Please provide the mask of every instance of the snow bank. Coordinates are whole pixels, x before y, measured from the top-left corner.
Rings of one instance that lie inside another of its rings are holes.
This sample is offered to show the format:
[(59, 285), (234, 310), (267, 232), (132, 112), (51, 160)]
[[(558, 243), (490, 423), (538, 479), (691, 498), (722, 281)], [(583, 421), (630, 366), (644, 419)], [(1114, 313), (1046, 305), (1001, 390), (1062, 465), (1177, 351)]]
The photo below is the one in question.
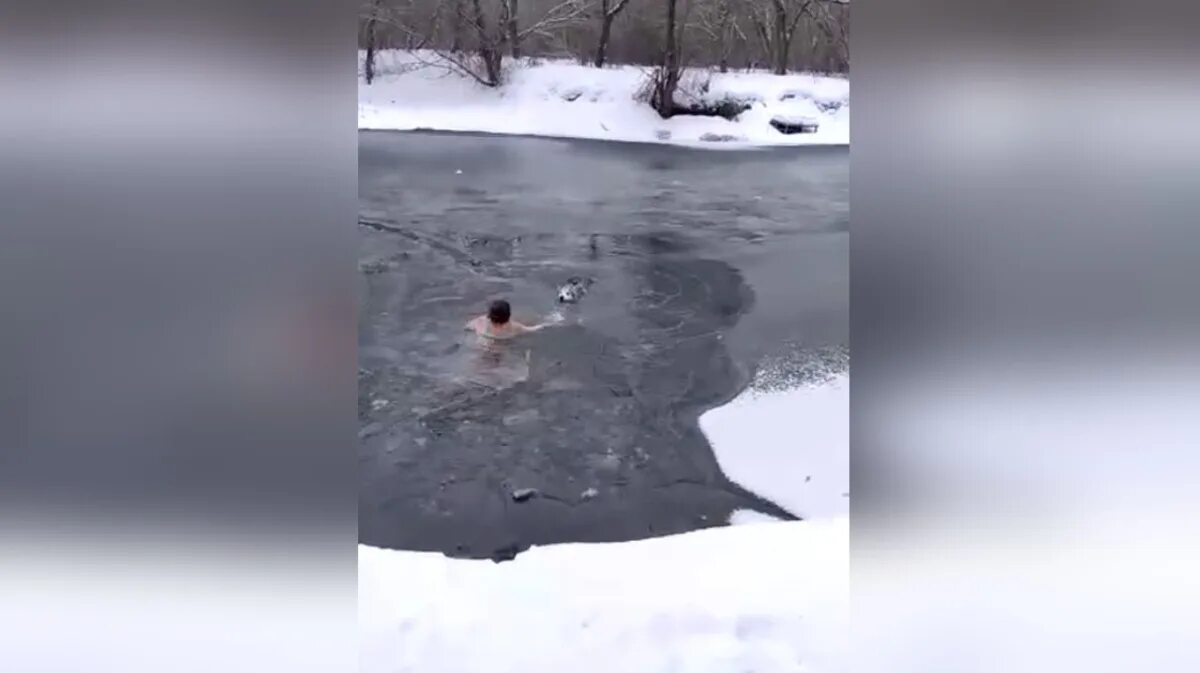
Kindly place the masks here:
[[(646, 67), (626, 66), (600, 69), (563, 61), (523, 61), (509, 65), (506, 84), (493, 90), (441, 67), (419, 67), (422, 61), (436, 60), (428, 54), (419, 56), (393, 50), (378, 54), (378, 76), (370, 86), (359, 76), (358, 128), (404, 130), (427, 129), (678, 144), (717, 148), (776, 145), (849, 144), (849, 84), (845, 78), (800, 74), (780, 76), (759, 72), (711, 73), (689, 72), (681, 85), (680, 102), (742, 101), (752, 106), (733, 121), (717, 117), (677, 116), (666, 121), (634, 98), (646, 75)], [(814, 120), (819, 125), (816, 133), (784, 135), (769, 125), (773, 117)]]
[(699, 420), (701, 429), (709, 440), (724, 473), (733, 481), (805, 519), (845, 515), (849, 513), (849, 374), (842, 374), (822, 383), (802, 385), (784, 390), (761, 391), (750, 389), (726, 405), (706, 412)]
[(724, 673), (753, 670), (762, 673), (817, 673), (847, 670), (848, 521), (842, 518), (823, 522), (796, 522), (712, 529), (677, 536), (617, 544), (569, 544), (534, 549), (505, 564), (448, 559), (439, 555), (359, 547), (360, 672), (372, 673), (493, 671), (531, 673)]

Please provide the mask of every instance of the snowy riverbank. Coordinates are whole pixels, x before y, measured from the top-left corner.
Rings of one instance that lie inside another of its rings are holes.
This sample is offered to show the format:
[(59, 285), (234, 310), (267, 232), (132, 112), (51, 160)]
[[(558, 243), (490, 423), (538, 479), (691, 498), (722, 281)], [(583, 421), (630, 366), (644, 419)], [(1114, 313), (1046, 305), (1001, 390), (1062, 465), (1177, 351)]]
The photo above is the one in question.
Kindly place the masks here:
[(842, 518), (831, 521), (778, 523), (705, 530), (683, 535), (619, 544), (569, 544), (534, 549), (505, 564), (447, 559), (441, 555), (359, 548), (360, 670), (366, 673), (505, 671), (529, 673), (626, 673), (758, 671), (762, 673), (822, 673), (849, 670), (847, 647), (848, 521)]
[(755, 512), (735, 512), (733, 526), (635, 542), (608, 544), (567, 544), (535, 548), (506, 563), (450, 559), (437, 554), (359, 548), (360, 669), (366, 673), (425, 673), (489, 670), (531, 673), (655, 673), (671, 671), (706, 673), (751, 670), (766, 673), (820, 673), (848, 671), (848, 375), (844, 373), (825, 380), (778, 389), (750, 389), (728, 404), (705, 414), (700, 422), (728, 476), (796, 513), (813, 518), (802, 522), (775, 522)]
[[(359, 63), (358, 124), (360, 129), (465, 131), (636, 142), (655, 142), (714, 148), (802, 145), (844, 145), (849, 143), (849, 84), (845, 78), (805, 74), (774, 75), (761, 72), (687, 73), (679, 95), (704, 104), (733, 99), (751, 106), (732, 121), (718, 117), (678, 116), (665, 121), (635, 97), (649, 69), (633, 65), (599, 69), (567, 61), (525, 61), (508, 64), (506, 84), (496, 89), (484, 87), (469, 78), (435, 66), (420, 67), (420, 62), (437, 60), (428, 54), (422, 57), (399, 51), (384, 51), (377, 56), (377, 79), (368, 86), (361, 76), (361, 53)], [(769, 124), (773, 118), (816, 122), (817, 132), (784, 135)]]

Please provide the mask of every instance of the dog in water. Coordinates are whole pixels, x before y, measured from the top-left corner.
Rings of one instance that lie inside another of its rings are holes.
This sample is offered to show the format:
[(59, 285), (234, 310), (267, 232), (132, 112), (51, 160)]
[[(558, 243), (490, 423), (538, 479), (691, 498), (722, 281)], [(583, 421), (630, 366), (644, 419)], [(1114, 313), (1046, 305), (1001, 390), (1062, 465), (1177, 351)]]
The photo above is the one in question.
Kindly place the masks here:
[(575, 276), (568, 279), (558, 290), (558, 299), (559, 303), (577, 303), (588, 291), (594, 281), (589, 278), (584, 278)]

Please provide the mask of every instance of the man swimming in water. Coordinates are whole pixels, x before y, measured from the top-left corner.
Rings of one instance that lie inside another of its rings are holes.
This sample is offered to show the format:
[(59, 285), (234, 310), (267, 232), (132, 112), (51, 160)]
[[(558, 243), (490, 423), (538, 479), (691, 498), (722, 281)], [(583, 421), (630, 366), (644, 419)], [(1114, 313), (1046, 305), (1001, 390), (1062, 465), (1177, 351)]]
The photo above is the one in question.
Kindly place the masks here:
[(495, 300), (489, 306), (487, 313), (471, 320), (465, 325), (465, 329), (472, 331), (484, 338), (495, 340), (506, 340), (523, 334), (537, 331), (553, 325), (553, 322), (534, 325), (526, 325), (511, 319), (511, 306), (506, 300)]

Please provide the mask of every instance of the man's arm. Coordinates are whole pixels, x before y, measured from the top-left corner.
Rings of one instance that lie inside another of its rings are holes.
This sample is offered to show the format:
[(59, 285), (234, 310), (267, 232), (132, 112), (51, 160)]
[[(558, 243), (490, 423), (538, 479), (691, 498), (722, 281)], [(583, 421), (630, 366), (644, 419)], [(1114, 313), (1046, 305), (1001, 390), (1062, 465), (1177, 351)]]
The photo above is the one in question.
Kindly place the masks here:
[(513, 320), (514, 325), (520, 332), (524, 333), (535, 332), (555, 325), (562, 322), (562, 316), (552, 316), (550, 321), (533, 325), (527, 325), (514, 321)]

